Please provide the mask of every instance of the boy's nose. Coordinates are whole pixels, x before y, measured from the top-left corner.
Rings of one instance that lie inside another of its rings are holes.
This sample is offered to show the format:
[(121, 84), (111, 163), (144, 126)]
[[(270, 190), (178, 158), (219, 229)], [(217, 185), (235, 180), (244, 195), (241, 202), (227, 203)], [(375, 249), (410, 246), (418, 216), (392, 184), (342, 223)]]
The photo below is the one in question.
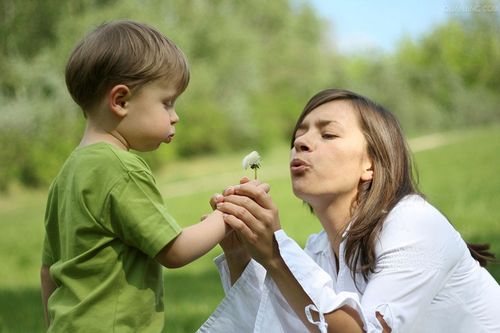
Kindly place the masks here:
[(170, 117), (170, 122), (172, 125), (178, 123), (180, 119), (176, 112), (174, 111), (176, 110), (172, 111), (172, 113)]

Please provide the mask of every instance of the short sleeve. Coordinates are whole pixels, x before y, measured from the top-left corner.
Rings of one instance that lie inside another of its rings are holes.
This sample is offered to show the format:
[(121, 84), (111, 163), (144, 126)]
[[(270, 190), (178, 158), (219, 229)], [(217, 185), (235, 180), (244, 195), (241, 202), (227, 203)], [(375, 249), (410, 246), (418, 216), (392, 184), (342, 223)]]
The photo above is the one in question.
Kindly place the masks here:
[(48, 240), (47, 235), (45, 235), (43, 243), (42, 256), (42, 264), (45, 266), (50, 267), (54, 262), (52, 251)]
[(160, 193), (151, 174), (145, 171), (138, 172), (128, 172), (127, 177), (116, 185), (110, 193), (107, 201), (107, 205), (109, 209), (109, 221), (112, 230), (124, 243), (137, 248), (151, 257), (156, 256), (160, 250), (178, 235), (182, 229), (170, 215), (167, 211)]
[(43, 242), (42, 255), (42, 265), (49, 267), (57, 261), (58, 253), (54, 253), (54, 249), (53, 249), (51, 244), (58, 244), (59, 236), (57, 228), (54, 228), (54, 224), (53, 221), (57, 221), (57, 198), (53, 183), (50, 187), (46, 206), (45, 217), (45, 230)]

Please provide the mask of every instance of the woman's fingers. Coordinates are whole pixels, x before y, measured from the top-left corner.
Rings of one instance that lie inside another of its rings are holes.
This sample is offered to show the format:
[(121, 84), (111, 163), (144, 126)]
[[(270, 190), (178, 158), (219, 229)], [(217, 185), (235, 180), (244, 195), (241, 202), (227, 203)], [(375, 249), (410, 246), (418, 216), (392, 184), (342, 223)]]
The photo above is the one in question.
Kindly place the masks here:
[(244, 177), (240, 179), (240, 185), (242, 185), (244, 184), (258, 186), (256, 187), (263, 189), (267, 194), (270, 190), (270, 185), (266, 183), (264, 183), (258, 180), (250, 180), (246, 177)]
[(247, 210), (255, 219), (263, 221), (267, 221), (269, 219), (268, 215), (268, 209), (261, 206), (251, 198), (246, 196), (238, 195), (231, 195), (224, 198), (224, 202), (233, 204), (241, 207)]
[(274, 209), (274, 204), (272, 201), (271, 197), (268, 193), (270, 189), (269, 184), (265, 183), (259, 184), (257, 186), (251, 183), (247, 183), (233, 188), (234, 194), (241, 195), (248, 197), (255, 201), (259, 205), (265, 208), (270, 209)]
[[(233, 202), (224, 201), (223, 203), (218, 204), (217, 209), (226, 214), (231, 215), (235, 217), (239, 220), (246, 224), (253, 232), (258, 231), (263, 228), (262, 224), (243, 206), (236, 204)], [(249, 201), (251, 199), (245, 198)], [(241, 197), (242, 199), (246, 197)]]
[(267, 193), (270, 191), (270, 185), (266, 183), (263, 183), (258, 180), (250, 180), (246, 177), (244, 177), (240, 179), (240, 185), (236, 185), (227, 187), (223, 192), (223, 196), (227, 196), (230, 195), (235, 194), (235, 191), (242, 186), (253, 186)]
[[(265, 267), (268, 267), (276, 258), (279, 253), (276, 249), (277, 244), (275, 244), (274, 233), (272, 230), (264, 228), (260, 231), (252, 230), (252, 225), (247, 222), (249, 221), (244, 221), (236, 216), (229, 214), (224, 214), (223, 216), (225, 223), (232, 227), (239, 237), (251, 256)], [(262, 227), (262, 224), (257, 222), (256, 226)], [(224, 205), (233, 205), (230, 203), (224, 203)]]
[(243, 239), (252, 242), (254, 242), (256, 237), (252, 230), (247, 226), (248, 225), (236, 217), (232, 215), (226, 214), (223, 215), (224, 222), (233, 228), (233, 230), (243, 237)]

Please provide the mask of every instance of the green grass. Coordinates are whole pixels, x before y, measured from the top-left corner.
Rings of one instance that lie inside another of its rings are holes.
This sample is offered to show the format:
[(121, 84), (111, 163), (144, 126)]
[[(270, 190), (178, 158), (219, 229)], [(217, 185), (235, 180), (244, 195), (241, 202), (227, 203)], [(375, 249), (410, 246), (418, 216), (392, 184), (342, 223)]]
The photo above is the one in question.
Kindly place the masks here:
[[(500, 202), (500, 125), (485, 128), (451, 133), (445, 136), (453, 139), (450, 143), (434, 149), (417, 152), (415, 158), (420, 176), (420, 187), (430, 201), (447, 215), (466, 240), (491, 243), (493, 251), (500, 257), (500, 212), (497, 208)], [(39, 286), (40, 252), (43, 234), (43, 217), (46, 191), (30, 191), (15, 189), (8, 196), (0, 197), (0, 261), (3, 267), (0, 271), (0, 333), (13, 332), (43, 332), (43, 326)], [(180, 224), (186, 226), (194, 223), (209, 210), (208, 200), (211, 194), (238, 180), (243, 175), (251, 176), (253, 172), (241, 170), (240, 161), (247, 151), (242, 153), (172, 163), (158, 173), (158, 182), (169, 208)], [(194, 332), (215, 308), (223, 296), (217, 272), (211, 260), (221, 251), (218, 247), (199, 260), (184, 268), (173, 270), (165, 270), (166, 308), (167, 323), (165, 332), (174, 333)], [(301, 202), (292, 195), (288, 173), (288, 149), (283, 145), (263, 155), (263, 167), (259, 171), (259, 178), (268, 181), (271, 185), (272, 197), (281, 209), (280, 214), (283, 228), (303, 246), (308, 235), (319, 230), (320, 225)], [(496, 280), (500, 282), (500, 265), (492, 265), (490, 269)]]

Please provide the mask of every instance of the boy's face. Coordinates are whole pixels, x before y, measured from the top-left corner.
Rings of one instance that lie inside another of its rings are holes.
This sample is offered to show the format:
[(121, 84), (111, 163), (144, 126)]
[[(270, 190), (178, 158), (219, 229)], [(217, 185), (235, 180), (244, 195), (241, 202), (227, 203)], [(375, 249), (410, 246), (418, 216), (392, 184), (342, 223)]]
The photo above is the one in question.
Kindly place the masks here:
[(170, 84), (164, 80), (156, 80), (146, 85), (134, 92), (126, 103), (127, 115), (120, 123), (118, 130), (128, 143), (130, 148), (139, 151), (150, 151), (158, 148), (161, 143), (170, 143), (174, 137), (175, 131), (174, 125), (180, 120), (175, 111), (174, 104), (177, 93), (176, 89)]

